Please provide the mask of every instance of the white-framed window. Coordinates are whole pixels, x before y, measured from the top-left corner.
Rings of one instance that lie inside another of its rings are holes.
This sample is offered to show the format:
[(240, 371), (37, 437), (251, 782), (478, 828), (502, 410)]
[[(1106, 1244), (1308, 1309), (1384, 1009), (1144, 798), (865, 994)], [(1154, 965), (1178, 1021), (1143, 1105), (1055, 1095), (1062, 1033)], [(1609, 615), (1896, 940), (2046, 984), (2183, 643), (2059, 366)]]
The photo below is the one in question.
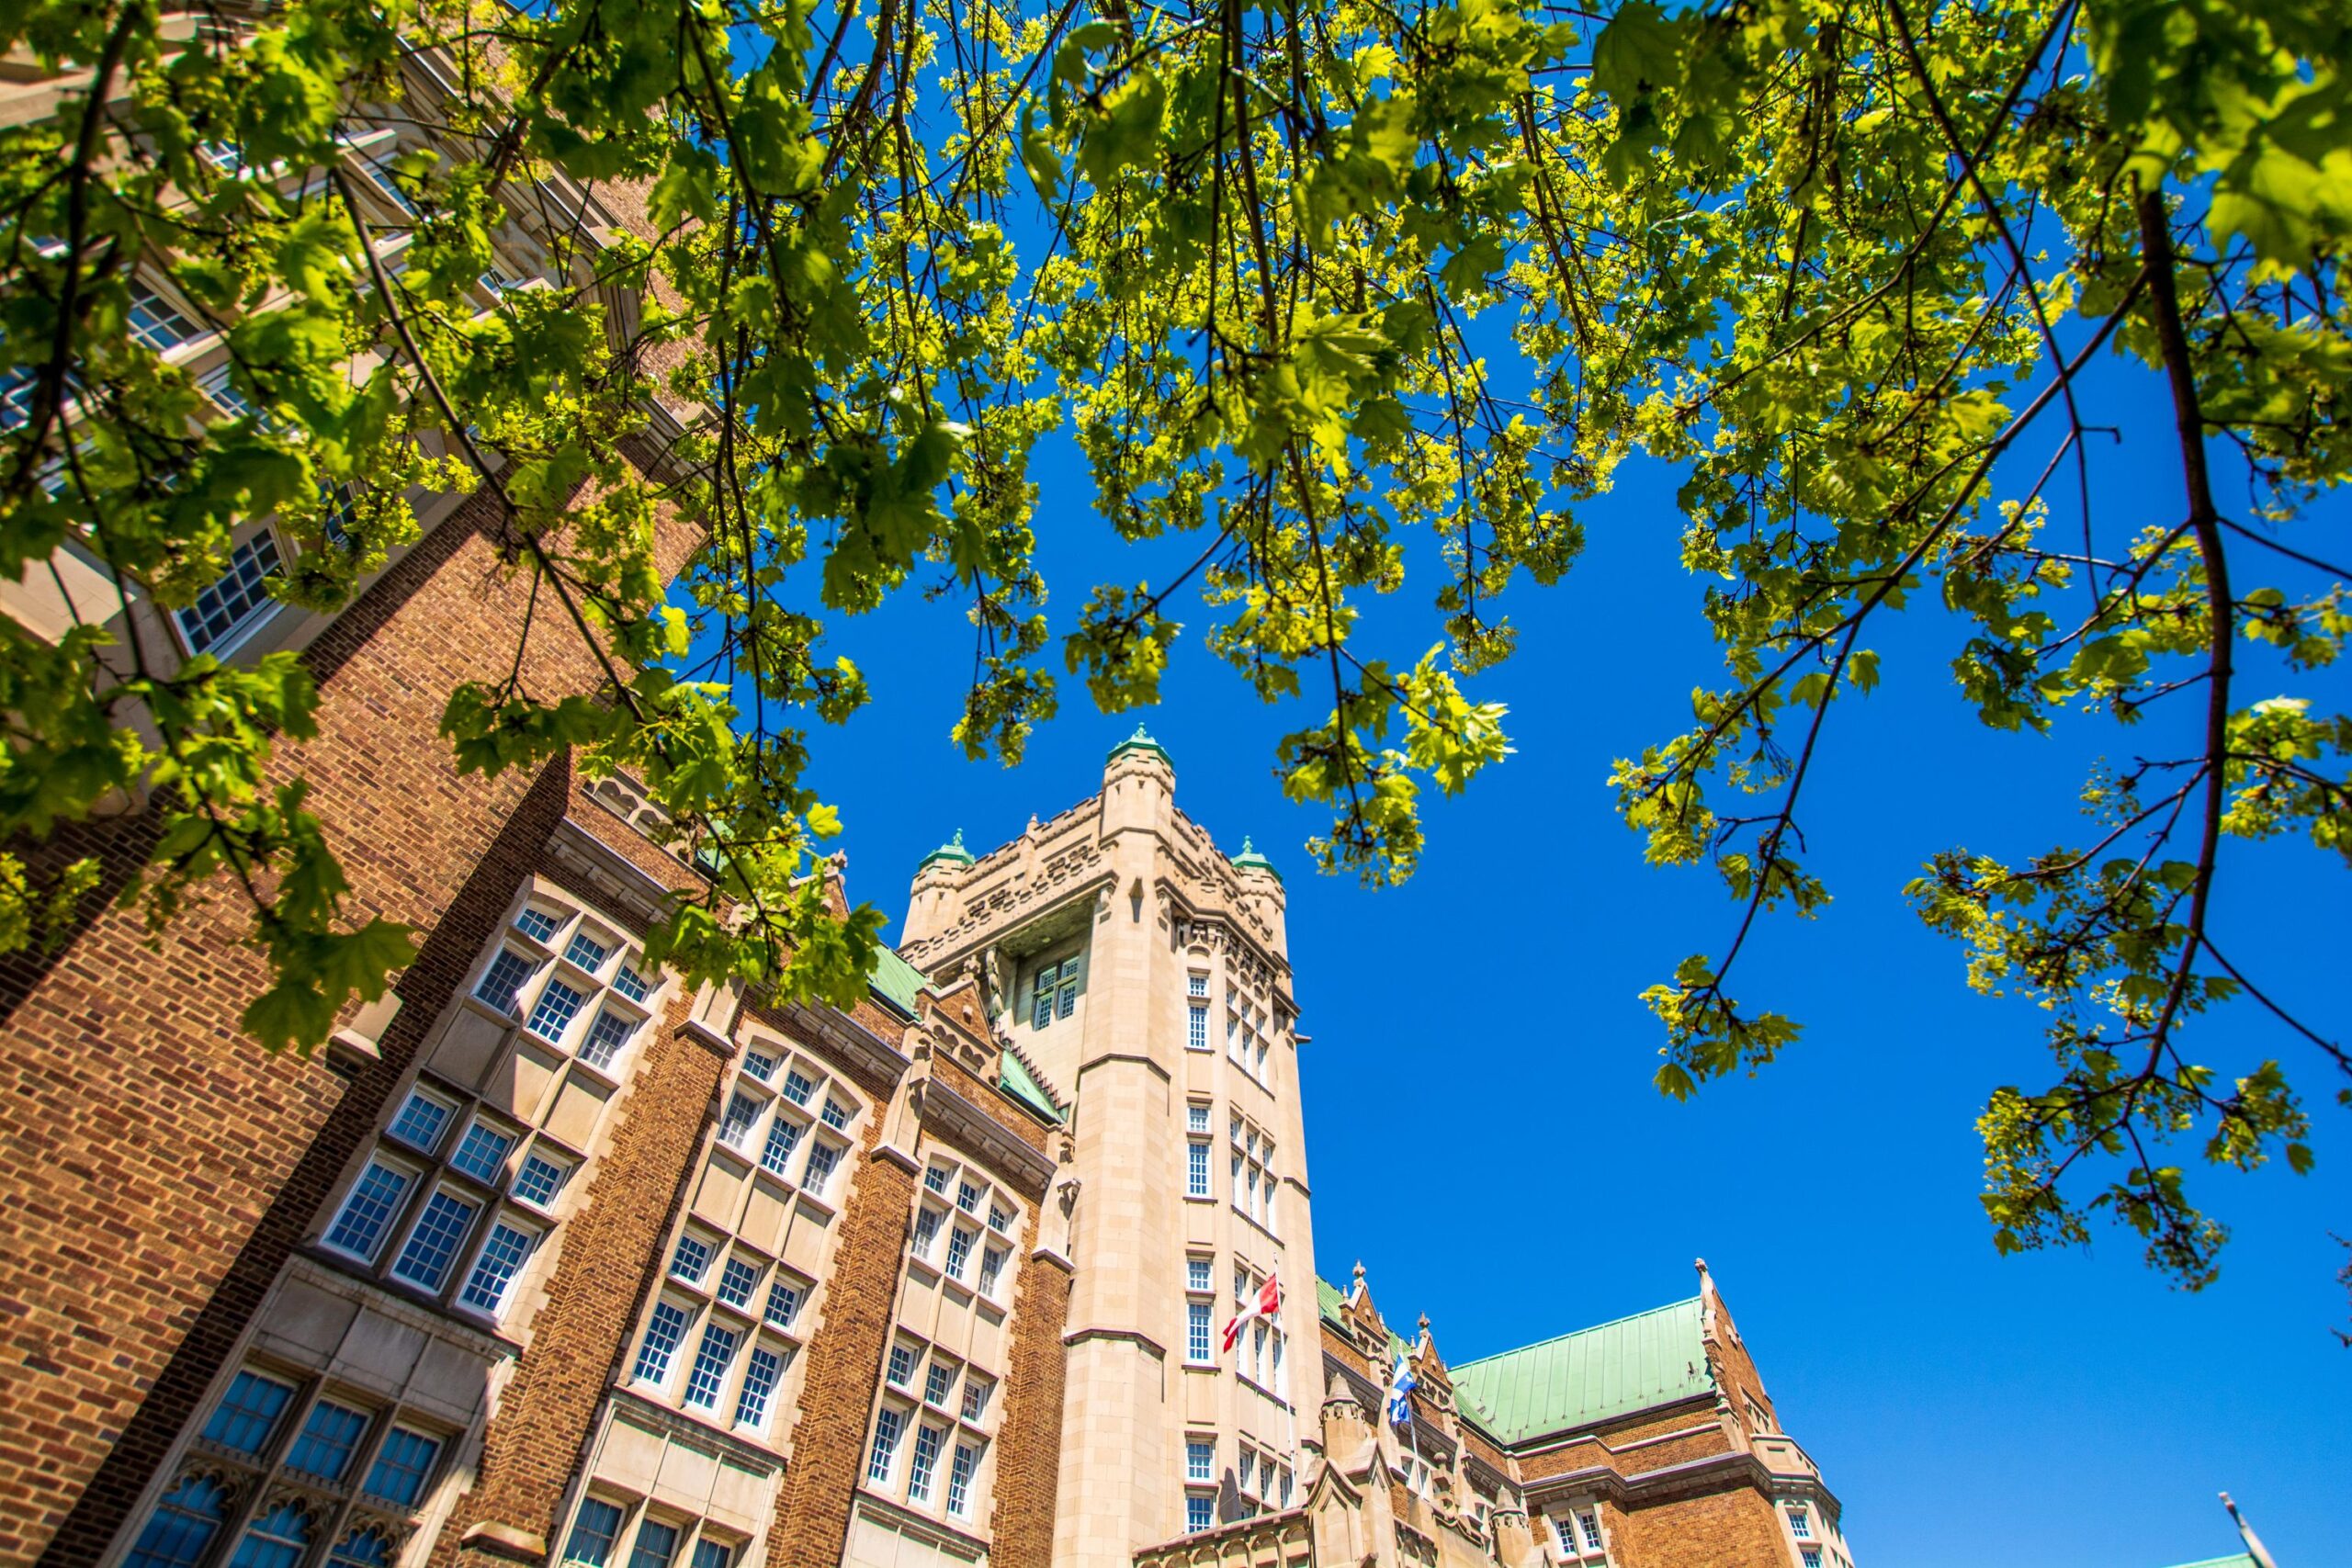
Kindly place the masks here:
[(1822, 1568), (1823, 1560), (1820, 1547), (1808, 1545), (1800, 1548), (1802, 1568)]
[(611, 953), (613, 944), (583, 925), (573, 936), (565, 950), (564, 956), (567, 961), (592, 977), (599, 975)]
[(448, 1158), (452, 1168), (494, 1188), (503, 1183), (505, 1163), (518, 1137), (477, 1116)]
[(1597, 1509), (1578, 1509), (1576, 1516), (1578, 1528), (1583, 1539), (1585, 1551), (1591, 1552), (1603, 1551), (1603, 1538)]
[(865, 1474), (869, 1483), (885, 1487), (889, 1485), (895, 1468), (897, 1451), (907, 1421), (904, 1409), (892, 1405), (885, 1405), (877, 1412)]
[(551, 942), (565, 918), (545, 908), (526, 905), (514, 918), (514, 926), (533, 940), (544, 944)]
[(689, 1284), (699, 1284), (707, 1272), (715, 1251), (715, 1242), (689, 1231), (682, 1233), (674, 1249), (669, 1270), (673, 1277)]
[(741, 1151), (748, 1148), (765, 1107), (765, 1099), (737, 1089), (729, 1096), (718, 1135), (720, 1142), (729, 1147)]
[(1187, 1143), (1186, 1194), (1187, 1198), (1204, 1199), (1212, 1196), (1210, 1189), (1210, 1145), (1206, 1139), (1192, 1139)]
[(479, 1202), (449, 1188), (435, 1189), (422, 1208), (391, 1269), (392, 1277), (435, 1294), (448, 1280), (450, 1269), (481, 1209)]
[(1186, 1258), (1186, 1289), (1193, 1292), (1205, 1292), (1213, 1289), (1214, 1262), (1209, 1257), (1191, 1256)]
[(947, 1408), (958, 1378), (960, 1368), (955, 1363), (935, 1356), (926, 1372), (923, 1398), (924, 1404), (942, 1409)]
[(1212, 1307), (1206, 1301), (1193, 1300), (1187, 1303), (1186, 1360), (1194, 1365), (1215, 1365), (1212, 1351)]
[(1205, 972), (1193, 971), (1187, 975), (1187, 996), (1193, 998), (1206, 998), (1209, 993), (1209, 977)]
[(677, 1526), (649, 1516), (640, 1519), (628, 1568), (672, 1568), (681, 1531)]
[(1808, 1508), (1803, 1502), (1791, 1502), (1786, 1506), (1786, 1513), (1792, 1536), (1799, 1540), (1812, 1540), (1811, 1521)]
[(1200, 1492), (1188, 1492), (1185, 1496), (1185, 1533), (1194, 1533), (1211, 1529), (1214, 1525), (1214, 1494)]
[(390, 1136), (424, 1153), (434, 1153), (456, 1109), (447, 1100), (415, 1089), (408, 1096), (388, 1130)]
[(1188, 1101), (1186, 1129), (1189, 1134), (1207, 1135), (1211, 1130), (1212, 1110), (1210, 1103), (1204, 1100)]
[(1073, 1015), (1076, 998), (1081, 987), (1084, 955), (1081, 952), (1056, 963), (1040, 965), (1032, 980), (1031, 1027), (1043, 1030), (1057, 1018), (1068, 1019)]
[(543, 1148), (534, 1148), (526, 1157), (513, 1185), (513, 1195), (519, 1201), (544, 1211), (551, 1206), (571, 1174), (572, 1162), (554, 1156)]
[(734, 1417), (736, 1427), (757, 1432), (765, 1427), (772, 1400), (789, 1355), (788, 1348), (763, 1344), (754, 1348), (748, 1360)]
[(807, 1286), (790, 1280), (780, 1278), (771, 1283), (763, 1314), (763, 1319), (770, 1326), (784, 1330), (791, 1330), (797, 1313), (807, 1295)]
[(486, 970), (473, 994), (498, 1011), (510, 1015), (514, 1012), (520, 989), (529, 982), (537, 968), (534, 962), (510, 948), (502, 948)]
[(493, 1221), (459, 1298), (462, 1303), (495, 1318), (501, 1314), (513, 1281), (522, 1270), (537, 1243), (538, 1234), (503, 1219)]
[(381, 1249), (386, 1235), (416, 1179), (414, 1173), (379, 1156), (369, 1160), (323, 1237), (327, 1246), (372, 1264)]
[(975, 1372), (966, 1378), (964, 1395), (960, 1411), (960, 1417), (967, 1422), (978, 1423), (984, 1418), (990, 1403), (995, 1384), (993, 1380)]
[(802, 1183), (803, 1189), (813, 1197), (823, 1198), (842, 1154), (842, 1146), (829, 1140), (820, 1138), (812, 1142)]
[(706, 1324), (685, 1385), (684, 1401), (686, 1404), (715, 1411), (741, 1337), (738, 1333), (715, 1322)]
[(1185, 1445), (1186, 1463), (1185, 1480), (1191, 1483), (1213, 1483), (1215, 1480), (1215, 1439), (1208, 1438), (1188, 1438)]
[(889, 1349), (886, 1368), (886, 1381), (891, 1387), (910, 1388), (915, 1369), (922, 1358), (922, 1348), (906, 1341), (894, 1342)]
[(1186, 1044), (1188, 1050), (1205, 1052), (1210, 1049), (1208, 1017), (1208, 1005), (1204, 1002), (1194, 1002), (1188, 1006)]
[(918, 1425), (910, 1456), (908, 1484), (908, 1495), (910, 1502), (923, 1505), (931, 1501), (939, 1457), (944, 1443), (944, 1430), (941, 1427), (925, 1421)]
[(279, 602), (268, 592), (267, 582), (283, 572), (283, 555), (274, 532), (266, 525), (232, 548), (224, 573), (198, 593), (191, 606), (176, 611), (175, 621), (191, 655), (215, 650), (276, 610)]
[(977, 1239), (976, 1232), (961, 1225), (951, 1225), (944, 1264), (944, 1272), (952, 1279), (960, 1281), (964, 1280), (969, 1263), (973, 1246)]
[(660, 1387), (667, 1382), (677, 1350), (684, 1340), (692, 1317), (685, 1306), (665, 1298), (658, 1301), (649, 1320), (632, 1374), (636, 1381)]
[(764, 1271), (763, 1264), (748, 1256), (731, 1254), (724, 1263), (715, 1292), (720, 1302), (748, 1313), (752, 1310), (752, 1303)]
[(970, 1511), (971, 1491), (981, 1452), (981, 1445), (976, 1441), (958, 1441), (956, 1446), (949, 1476), (946, 1503), (948, 1514), (959, 1517), (967, 1517)]
[(134, 278), (130, 284), (127, 325), (130, 337), (160, 355), (202, 335), (203, 331), (152, 286), (141, 279)]

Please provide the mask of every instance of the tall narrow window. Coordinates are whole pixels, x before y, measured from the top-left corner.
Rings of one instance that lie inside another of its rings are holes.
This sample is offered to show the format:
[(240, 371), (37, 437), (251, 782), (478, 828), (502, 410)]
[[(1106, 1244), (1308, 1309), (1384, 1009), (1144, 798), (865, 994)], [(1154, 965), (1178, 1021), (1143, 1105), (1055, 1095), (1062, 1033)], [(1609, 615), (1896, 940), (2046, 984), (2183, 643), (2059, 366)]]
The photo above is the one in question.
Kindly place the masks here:
[(747, 1146), (758, 1122), (764, 1102), (759, 1098), (738, 1090), (731, 1095), (725, 1111), (718, 1134), (719, 1141), (731, 1148), (741, 1149)]
[(908, 1495), (910, 1502), (928, 1503), (932, 1493), (937, 1461), (944, 1440), (943, 1429), (926, 1423), (919, 1427), (911, 1452)]
[(749, 1359), (735, 1414), (736, 1425), (755, 1430), (763, 1428), (766, 1421), (769, 1403), (783, 1369), (783, 1359), (775, 1350), (755, 1347)]
[(905, 1417), (901, 1411), (887, 1406), (878, 1413), (865, 1475), (869, 1483), (885, 1486), (888, 1484), (894, 1465), (897, 1448), (903, 1430)]
[(585, 999), (583, 994), (559, 979), (550, 979), (543, 990), (526, 1025), (528, 1032), (550, 1043), (560, 1043), (566, 1030), (578, 1013)]
[(500, 1313), (509, 1288), (529, 1255), (537, 1236), (503, 1220), (494, 1222), (460, 1297), (462, 1303), (494, 1316)]
[(684, 1396), (685, 1404), (713, 1410), (718, 1409), (721, 1389), (740, 1340), (738, 1334), (713, 1323), (706, 1325), (687, 1382)]
[(812, 1145), (802, 1186), (810, 1195), (822, 1198), (840, 1159), (841, 1150), (837, 1145), (820, 1140)]
[(1215, 1444), (1213, 1439), (1188, 1439), (1186, 1446), (1186, 1479), (1188, 1483), (1213, 1483), (1215, 1479)]
[(973, 1232), (960, 1225), (951, 1227), (945, 1262), (945, 1271), (952, 1278), (960, 1281), (965, 1278), (976, 1235)]
[(608, 1068), (628, 1043), (637, 1026), (633, 1021), (609, 1009), (600, 1010), (579, 1049), (580, 1058), (591, 1066), (602, 1070)]
[(801, 1126), (786, 1115), (778, 1114), (773, 1122), (761, 1156), (761, 1168), (779, 1177), (788, 1177), (790, 1157), (801, 1135)]
[(405, 1506), (414, 1506), (423, 1495), (441, 1446), (435, 1438), (396, 1426), (387, 1434), (363, 1487), (366, 1493)]
[(688, 1315), (684, 1310), (669, 1301), (659, 1302), (649, 1323), (633, 1373), (635, 1379), (657, 1385), (665, 1384), (674, 1355), (687, 1328)]
[(413, 1179), (409, 1174), (375, 1159), (366, 1168), (325, 1236), (326, 1245), (372, 1262), (380, 1248), (385, 1233), (408, 1191)]
[(1187, 1303), (1187, 1361), (1198, 1365), (1213, 1364), (1211, 1353), (1211, 1307), (1207, 1302), (1193, 1301)]
[(1191, 1140), (1187, 1146), (1187, 1197), (1206, 1198), (1210, 1196), (1210, 1145), (1204, 1140)]
[(392, 1269), (393, 1276), (430, 1292), (439, 1291), (481, 1206), (447, 1190), (435, 1191), (426, 1204)]
[(1204, 1052), (1210, 1049), (1207, 1005), (1204, 1001), (1189, 1005), (1186, 1043), (1189, 1050)]
[(959, 1442), (956, 1447), (950, 1472), (946, 1501), (947, 1511), (953, 1516), (963, 1517), (969, 1513), (971, 1483), (978, 1465), (978, 1451), (972, 1444)]

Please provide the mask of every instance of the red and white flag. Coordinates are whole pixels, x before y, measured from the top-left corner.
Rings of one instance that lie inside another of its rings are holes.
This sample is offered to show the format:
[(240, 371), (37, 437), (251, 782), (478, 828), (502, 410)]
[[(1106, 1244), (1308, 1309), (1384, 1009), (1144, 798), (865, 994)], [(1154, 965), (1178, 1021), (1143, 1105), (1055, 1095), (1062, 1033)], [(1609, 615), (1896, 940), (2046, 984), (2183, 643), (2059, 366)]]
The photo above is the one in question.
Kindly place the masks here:
[(1232, 1349), (1245, 1328), (1252, 1321), (1272, 1317), (1279, 1310), (1281, 1303), (1281, 1292), (1277, 1277), (1270, 1275), (1253, 1302), (1238, 1314), (1225, 1325), (1222, 1348), (1228, 1351)]

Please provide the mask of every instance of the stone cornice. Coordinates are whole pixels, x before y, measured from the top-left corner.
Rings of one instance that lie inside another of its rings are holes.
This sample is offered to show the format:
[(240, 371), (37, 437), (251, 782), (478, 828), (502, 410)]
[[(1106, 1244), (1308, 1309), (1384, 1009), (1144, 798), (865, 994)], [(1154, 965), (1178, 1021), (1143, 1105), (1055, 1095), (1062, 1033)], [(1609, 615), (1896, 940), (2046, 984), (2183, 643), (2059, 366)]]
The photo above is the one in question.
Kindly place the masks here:
[(1005, 1130), (997, 1120), (939, 1078), (934, 1077), (922, 1083), (920, 1116), (924, 1126), (944, 1141), (970, 1154), (979, 1156), (1013, 1180), (1033, 1201), (1045, 1198), (1057, 1168), (1054, 1160)]

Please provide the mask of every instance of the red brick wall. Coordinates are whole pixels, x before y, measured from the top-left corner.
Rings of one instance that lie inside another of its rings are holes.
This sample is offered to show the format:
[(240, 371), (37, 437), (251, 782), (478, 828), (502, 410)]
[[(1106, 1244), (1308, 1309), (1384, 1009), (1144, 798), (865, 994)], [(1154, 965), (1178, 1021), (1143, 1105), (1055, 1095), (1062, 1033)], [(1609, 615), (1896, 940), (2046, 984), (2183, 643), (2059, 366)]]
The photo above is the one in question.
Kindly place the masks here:
[[(416, 925), (427, 941), (398, 985), (404, 1004), (375, 1063), (346, 1084), (321, 1062), (267, 1058), (237, 1027), (243, 1004), (265, 985), (262, 961), (243, 944), (245, 912), (224, 892), (150, 942), (136, 913), (105, 909), (53, 963), (17, 965), (0, 1093), (0, 1346), (27, 1372), (0, 1382), (0, 1561), (88, 1563), (107, 1544), (319, 1205), (561, 812), (569, 770), (459, 779), (436, 732), (446, 692), (459, 680), (503, 675), (521, 604), (520, 584), (501, 579), (487, 529), (494, 503), (470, 500), (381, 579), (303, 655), (322, 683), (316, 739), (281, 749), (277, 775), (301, 769), (354, 887), (353, 908)], [(588, 687), (594, 670), (577, 646), (555, 637), (534, 640), (532, 681), (541, 688)]]
[[(485, 492), (464, 502), (325, 629), (301, 656), (320, 686), (315, 739), (280, 747), (272, 776), (308, 775), (317, 811), (352, 883), (352, 910), (407, 922), (424, 938), (418, 958), (397, 981), (403, 1008), (381, 1043), (382, 1059), (342, 1078), (321, 1060), (270, 1059), (239, 1031), (242, 1008), (266, 983), (261, 959), (243, 945), (247, 914), (225, 889), (151, 940), (137, 914), (99, 908), (60, 954), (0, 959), (0, 1561), (87, 1564), (107, 1545), (319, 1207), (566, 808), (570, 767), (460, 778), (437, 728), (451, 686), (508, 672), (528, 584), (508, 576), (493, 541), (498, 504)], [(567, 630), (533, 638), (525, 677), (540, 693), (594, 690), (600, 669)], [(74, 851), (110, 850), (118, 886), (153, 841), (154, 815), (71, 829)], [(660, 541), (664, 569), (677, 570), (694, 539), (673, 525)]]
[(1034, 1254), (1046, 1203), (1056, 1201), (1050, 1190), (1043, 1201), (1034, 1206), (1023, 1245), (1030, 1252), (1013, 1303), (1012, 1335), (1005, 1376), (1005, 1403), (998, 1435), (993, 1501), (989, 1528), (992, 1568), (1048, 1568), (1053, 1547), (1065, 1390), (1066, 1359), (1064, 1342), (1072, 1271), (1057, 1259)]
[(1612, 1540), (1623, 1549), (1614, 1556), (1623, 1568), (1787, 1568), (1794, 1562), (1769, 1499), (1744, 1484), (1735, 1490), (1680, 1499), (1627, 1512), (1610, 1506), (1606, 1511)]
[(779, 1487), (775, 1517), (768, 1538), (768, 1561), (786, 1568), (808, 1568), (840, 1562), (845, 1543), (854, 1493), (862, 1472), (867, 1419), (881, 1372), (885, 1345), (890, 1333), (896, 1284), (911, 1222), (914, 1177), (902, 1164), (875, 1155), (885, 1116), (877, 1110), (868, 1120), (854, 1181), (842, 1208), (821, 1324), (805, 1351), (806, 1366), (791, 1444), (791, 1460)]

